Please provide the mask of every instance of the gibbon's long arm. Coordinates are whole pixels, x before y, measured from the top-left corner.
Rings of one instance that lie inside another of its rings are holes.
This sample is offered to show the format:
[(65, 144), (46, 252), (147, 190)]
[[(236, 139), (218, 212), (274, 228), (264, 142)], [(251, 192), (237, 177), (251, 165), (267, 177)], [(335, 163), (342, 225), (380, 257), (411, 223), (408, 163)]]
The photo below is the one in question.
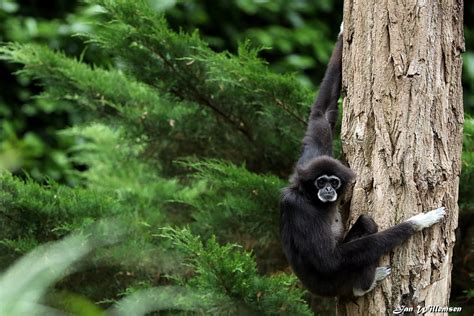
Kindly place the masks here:
[(382, 231), (356, 239), (346, 243), (339, 244), (336, 250), (335, 258), (339, 261), (340, 268), (347, 268), (352, 267), (355, 269), (364, 268), (377, 262), (381, 256), (389, 252), (395, 247), (400, 245), (416, 232), (413, 223), (406, 221)]
[(342, 34), (340, 34), (337, 42), (332, 54), (322, 82), (320, 86), (319, 93), (312, 107), (307, 130), (303, 142), (303, 150), (297, 165), (303, 165), (313, 158), (323, 155), (327, 155), (332, 157), (332, 138), (333, 130), (337, 120), (338, 114), (338, 101), (340, 94), (341, 85), (342, 57), (343, 41)]
[(321, 83), (319, 93), (312, 107), (311, 111), (310, 120), (315, 119), (323, 115), (326, 120), (331, 124), (331, 132), (333, 129), (337, 120), (338, 110), (338, 100), (340, 95), (341, 85), (342, 63), (343, 39), (342, 34), (339, 34), (338, 39), (334, 48), (326, 70), (325, 74)]

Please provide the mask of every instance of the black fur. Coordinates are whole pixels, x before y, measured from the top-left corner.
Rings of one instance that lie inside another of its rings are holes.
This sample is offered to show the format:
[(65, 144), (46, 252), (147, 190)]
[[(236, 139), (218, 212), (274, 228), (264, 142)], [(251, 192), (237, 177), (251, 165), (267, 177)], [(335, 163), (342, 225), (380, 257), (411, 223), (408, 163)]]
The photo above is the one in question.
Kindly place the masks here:
[[(304, 138), (302, 154), (297, 164), (289, 186), (282, 193), (280, 226), (283, 249), (295, 273), (309, 290), (316, 294), (326, 296), (351, 296), (355, 287), (364, 291), (368, 290), (374, 281), (376, 264), (380, 257), (410, 237), (415, 231), (410, 222), (405, 222), (378, 233), (377, 226), (370, 216), (361, 215), (344, 239), (334, 234), (331, 227), (337, 212), (338, 203), (355, 177), (354, 172), (332, 157), (332, 144), (333, 130), (337, 119), (338, 111), (337, 103), (341, 89), (342, 36), (340, 36), (332, 55), (322, 83), (318, 97), (312, 107), (308, 128)], [(324, 174), (337, 176), (343, 184), (337, 189), (338, 199), (334, 202), (323, 202), (317, 197), (318, 190), (314, 183), (315, 179)]]

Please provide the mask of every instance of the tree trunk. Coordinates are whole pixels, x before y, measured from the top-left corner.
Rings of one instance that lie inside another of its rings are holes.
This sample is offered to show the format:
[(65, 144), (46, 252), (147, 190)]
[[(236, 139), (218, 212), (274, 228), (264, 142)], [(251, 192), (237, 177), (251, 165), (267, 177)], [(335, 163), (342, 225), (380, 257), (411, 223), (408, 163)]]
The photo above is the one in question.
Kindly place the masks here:
[(464, 49), (463, 28), (463, 0), (447, 0), (365, 1), (345, 0), (344, 21), (343, 89), (347, 92), (343, 104), (343, 120), (341, 136), (344, 154), (349, 165), (358, 174), (353, 193), (348, 224), (352, 224), (360, 213), (369, 213), (383, 230), (418, 213), (442, 206), (447, 208), (447, 216), (441, 223), (416, 234), (407, 242), (382, 258), (379, 265), (392, 265), (392, 274), (371, 293), (353, 302), (338, 302), (338, 315), (392, 315), (394, 308), (403, 306), (412, 307), (423, 306), (448, 306), (451, 280), (452, 256), (458, 217), (458, 189), (461, 161), (463, 111), (461, 77), (461, 53)]

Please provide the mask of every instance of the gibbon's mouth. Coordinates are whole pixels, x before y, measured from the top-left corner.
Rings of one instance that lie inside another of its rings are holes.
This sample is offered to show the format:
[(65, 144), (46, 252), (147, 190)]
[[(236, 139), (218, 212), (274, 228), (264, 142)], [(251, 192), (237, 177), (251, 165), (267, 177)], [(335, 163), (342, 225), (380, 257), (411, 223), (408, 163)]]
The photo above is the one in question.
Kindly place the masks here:
[(325, 194), (320, 191), (322, 190), (318, 191), (318, 198), (323, 202), (333, 202), (337, 200), (337, 193), (331, 194)]

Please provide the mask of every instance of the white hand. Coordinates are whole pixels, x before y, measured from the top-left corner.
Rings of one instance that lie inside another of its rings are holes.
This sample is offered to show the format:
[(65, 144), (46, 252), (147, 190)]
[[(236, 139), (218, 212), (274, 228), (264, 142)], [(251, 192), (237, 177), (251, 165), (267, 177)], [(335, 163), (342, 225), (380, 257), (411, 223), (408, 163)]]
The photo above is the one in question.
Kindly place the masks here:
[(445, 207), (441, 207), (426, 213), (421, 213), (412, 217), (408, 219), (409, 223), (410, 221), (415, 229), (415, 230), (419, 231), (425, 228), (429, 227), (438, 222), (446, 215)]

